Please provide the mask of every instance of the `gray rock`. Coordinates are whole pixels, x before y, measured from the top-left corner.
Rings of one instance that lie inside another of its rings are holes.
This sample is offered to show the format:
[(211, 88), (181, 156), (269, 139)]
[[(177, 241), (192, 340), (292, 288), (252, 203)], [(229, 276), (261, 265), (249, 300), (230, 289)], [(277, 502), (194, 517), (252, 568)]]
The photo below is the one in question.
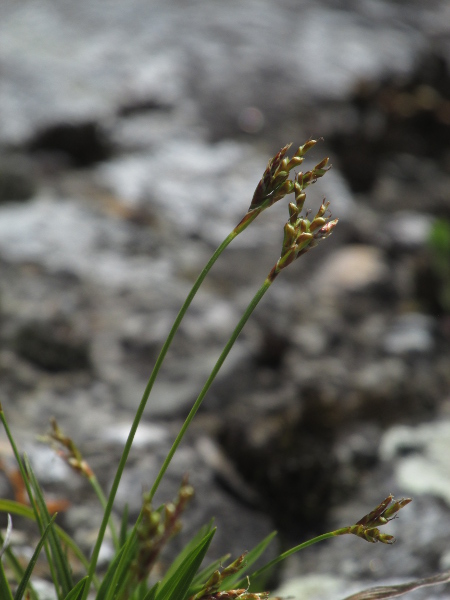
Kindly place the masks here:
[(391, 354), (398, 355), (402, 355), (410, 353), (426, 353), (432, 351), (434, 344), (433, 330), (435, 323), (433, 318), (424, 314), (414, 313), (407, 313), (396, 318), (391, 326), (390, 330), (386, 333), (383, 344), (385, 351)]
[(447, 476), (450, 466), (450, 422), (446, 421), (420, 425), (415, 427), (397, 426), (390, 429), (383, 436), (380, 448), (380, 454), (384, 461), (395, 461), (395, 474), (399, 486), (410, 494), (429, 494), (441, 498), (450, 506), (450, 483)]
[(323, 293), (356, 292), (384, 282), (388, 277), (389, 271), (381, 251), (373, 246), (355, 245), (346, 247), (335, 252), (330, 256), (318, 275), (317, 288)]
[[(203, 107), (203, 117), (219, 132), (230, 126), (237, 130), (243, 109), (254, 107), (269, 119), (279, 123), (283, 107), (293, 107), (315, 96), (344, 97), (359, 78), (372, 79), (391, 71), (404, 72), (411, 68), (416, 54), (425, 43), (423, 29), (431, 31), (438, 25), (442, 31), (443, 21), (432, 12), (425, 21), (421, 10), (409, 3), (409, 27), (401, 26), (404, 11), (385, 2), (362, 4), (358, 11), (331, 7), (248, 2), (230, 9), (227, 5), (200, 3), (185, 6), (175, 2), (148, 3), (134, 0), (125, 7), (112, 0), (98, 8), (85, 0), (76, 4), (47, 0), (37, 4), (20, 6), (8, 0), (2, 10), (2, 59), (4, 79), (0, 94), (2, 108), (1, 137), (5, 142), (16, 143), (28, 138), (29, 133), (58, 122), (109, 121), (120, 108), (151, 99), (155, 105), (170, 106), (183, 103), (186, 96), (195, 98)], [(445, 12), (445, 2), (438, 2), (436, 14)]]

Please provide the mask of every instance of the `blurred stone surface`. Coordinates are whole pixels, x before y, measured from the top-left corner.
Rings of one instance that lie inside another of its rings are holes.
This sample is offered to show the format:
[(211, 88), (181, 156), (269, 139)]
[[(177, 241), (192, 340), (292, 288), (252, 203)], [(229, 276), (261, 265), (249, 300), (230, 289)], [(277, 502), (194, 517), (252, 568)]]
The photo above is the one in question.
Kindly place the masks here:
[[(390, 492), (418, 497), (390, 526), (399, 540), (394, 549), (345, 538), (306, 550), (285, 569), (284, 577), (301, 574), (311, 595), (319, 576), (323, 598), (372, 585), (395, 576), (403, 578), (429, 574), (448, 564), (449, 510), (444, 504), (446, 436), (436, 425), (450, 385), (446, 313), (423, 274), (432, 269), (427, 246), (431, 220), (448, 217), (449, 196), (448, 117), (449, 4), (444, 0), (393, 2), (381, 0), (301, 2), (258, 0), (234, 4), (145, 1), (93, 3), (45, 0), (21, 4), (4, 0), (1, 23), (0, 149), (7, 179), (0, 177), (0, 379), (2, 403), (20, 442), (44, 470), (52, 468), (48, 453), (26, 444), (31, 435), (45, 431), (51, 415), (77, 441), (106, 489), (110, 485), (128, 427), (157, 355), (181, 303), (210, 254), (243, 215), (270, 155), (285, 143), (323, 134), (327, 141), (313, 150), (305, 166), (330, 154), (334, 169), (308, 191), (307, 208), (314, 208), (325, 195), (340, 225), (331, 239), (280, 276), (238, 340), (164, 483), (159, 501), (172, 498), (185, 471), (190, 470), (198, 493), (186, 518), (187, 535), (215, 514), (219, 527), (214, 556), (249, 549), (277, 523), (282, 524), (282, 543), (300, 543), (304, 536), (355, 521)], [(278, 257), (286, 209), (276, 205), (231, 246), (215, 266), (181, 326), (153, 392), (120, 493), (120, 509), (129, 501), (137, 513), (143, 486), (148, 485), (240, 314)], [(89, 369), (50, 370), (39, 360), (29, 361), (30, 344), (15, 347), (16, 334), (30, 323), (40, 323), (50, 335), (40, 340), (43, 353), (56, 337), (55, 320), (65, 319), (89, 348)], [(56, 468), (45, 480), (46, 490), (63, 496), (67, 484), (73, 504), (63, 519), (89, 552), (102, 511), (85, 483)], [(412, 450), (393, 442), (387, 456), (386, 441), (406, 422)]]
[(450, 482), (447, 475), (449, 470), (450, 454), (450, 424), (447, 420), (436, 423), (425, 424), (415, 427), (397, 426), (387, 431), (381, 440), (380, 452), (384, 461), (395, 461), (395, 476), (399, 485), (409, 493), (415, 495), (429, 494), (442, 499), (450, 507)]
[[(444, 29), (446, 2), (433, 2), (434, 7), (421, 8), (411, 3), (407, 29), (402, 22), (404, 14), (400, 6), (385, 2), (361, 2), (359, 8), (349, 1), (338, 7), (256, 1), (238, 4), (232, 13), (226, 5), (197, 3), (188, 6), (173, 2), (146, 2), (135, 0), (125, 6), (111, 0), (97, 7), (86, 1), (76, 3), (47, 1), (18, 7), (11, 1), (5, 2), (2, 13), (2, 58), (5, 81), (0, 96), (3, 117), (0, 132), (5, 141), (16, 144), (30, 138), (30, 134), (59, 122), (78, 123), (110, 119), (116, 112), (134, 104), (150, 110), (178, 104), (183, 97), (192, 100), (217, 137), (230, 130), (238, 132), (240, 111), (255, 105), (268, 121), (280, 122), (280, 107), (292, 107), (283, 117), (285, 121), (295, 114), (295, 106), (314, 97), (345, 97), (357, 78), (375, 79), (387, 72), (405, 72), (410, 69), (418, 50), (426, 44), (426, 34)], [(289, 49), (281, 42), (287, 38), (291, 40)]]

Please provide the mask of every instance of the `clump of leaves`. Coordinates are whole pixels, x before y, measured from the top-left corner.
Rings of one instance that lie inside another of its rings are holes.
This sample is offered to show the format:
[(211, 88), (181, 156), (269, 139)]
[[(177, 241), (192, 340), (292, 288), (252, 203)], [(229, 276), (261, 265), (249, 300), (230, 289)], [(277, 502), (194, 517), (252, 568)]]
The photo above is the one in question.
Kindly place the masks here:
[[(40, 532), (40, 539), (28, 564), (24, 567), (18, 560), (9, 544), (11, 524), (1, 545), (8, 569), (0, 562), (0, 600), (40, 600), (32, 582), (33, 569), (42, 549), (46, 554), (51, 579), (57, 600), (162, 600), (265, 600), (270, 593), (261, 590), (262, 575), (292, 554), (320, 541), (350, 533), (370, 542), (393, 543), (393, 536), (379, 532), (379, 528), (389, 523), (411, 499), (394, 500), (390, 495), (371, 512), (354, 524), (303, 542), (254, 571), (253, 566), (275, 537), (275, 532), (263, 540), (251, 551), (238, 557), (226, 566), (221, 566), (229, 557), (202, 567), (215, 530), (211, 523), (204, 526), (184, 547), (161, 578), (153, 580), (153, 569), (163, 548), (180, 529), (182, 516), (194, 491), (187, 480), (183, 481), (176, 499), (156, 508), (152, 504), (157, 489), (185, 433), (237, 338), (261, 299), (282, 271), (332, 233), (338, 222), (328, 213), (329, 204), (324, 201), (312, 219), (303, 213), (307, 188), (327, 173), (328, 158), (323, 159), (309, 171), (290, 174), (303, 163), (306, 154), (317, 142), (310, 139), (289, 158), (290, 145), (284, 147), (269, 162), (258, 185), (246, 214), (215, 251), (193, 286), (178, 314), (158, 357), (139, 405), (108, 497), (103, 492), (94, 473), (72, 439), (63, 432), (54, 419), (47, 439), (76, 472), (87, 478), (96, 493), (104, 511), (96, 542), (89, 558), (85, 556), (71, 537), (57, 526), (27, 457), (21, 457), (1, 406), (0, 419), (11, 444), (29, 501), (29, 505), (10, 500), (0, 500), (0, 510), (37, 521)], [(120, 532), (116, 531), (112, 515), (116, 494), (136, 432), (156, 378), (177, 330), (197, 291), (214, 263), (229, 244), (250, 225), (262, 211), (288, 195), (293, 195), (293, 201), (289, 203), (280, 256), (242, 315), (187, 416), (149, 491), (143, 497), (142, 509), (132, 528), (128, 527), (126, 511), (122, 518)], [(116, 554), (101, 577), (97, 568), (100, 549), (109, 526)], [(395, 588), (379, 588), (382, 592), (367, 592), (354, 596), (352, 600), (393, 597), (402, 593), (402, 585)], [(74, 580), (68, 555), (70, 551), (85, 568), (85, 575), (78, 581)], [(408, 590), (430, 584), (431, 580), (422, 580), (409, 585)]]

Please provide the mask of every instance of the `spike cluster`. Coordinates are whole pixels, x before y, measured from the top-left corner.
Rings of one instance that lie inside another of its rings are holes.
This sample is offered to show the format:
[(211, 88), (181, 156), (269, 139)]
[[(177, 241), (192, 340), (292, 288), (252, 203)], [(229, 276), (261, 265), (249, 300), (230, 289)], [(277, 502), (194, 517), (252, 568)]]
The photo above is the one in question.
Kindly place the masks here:
[(246, 553), (244, 553), (222, 570), (215, 570), (207, 581), (202, 586), (201, 590), (189, 598), (189, 600), (233, 600), (239, 597), (239, 598), (248, 590), (242, 589), (223, 591), (219, 591), (226, 578), (237, 573), (243, 569), (246, 565), (245, 559)]
[(384, 534), (379, 531), (378, 527), (385, 525), (390, 521), (397, 517), (397, 513), (405, 506), (411, 502), (412, 498), (404, 498), (394, 502), (393, 496), (391, 494), (372, 511), (359, 520), (355, 525), (339, 530), (338, 536), (349, 533), (353, 534), (369, 542), (374, 543), (379, 541), (383, 543), (390, 544), (394, 543), (395, 539), (393, 535)]
[(144, 502), (142, 512), (142, 519), (139, 524), (137, 532), (138, 548), (136, 556), (131, 567), (138, 581), (142, 581), (147, 578), (159, 555), (163, 547), (171, 537), (180, 531), (181, 525), (180, 518), (185, 509), (187, 503), (192, 497), (194, 493), (193, 487), (189, 484), (186, 477), (180, 487), (178, 495), (175, 501), (167, 503), (157, 510), (153, 510), (148, 494), (144, 494)]
[(84, 476), (88, 479), (92, 479), (94, 476), (92, 469), (82, 456), (81, 452), (70, 437), (66, 436), (58, 424), (55, 418), (51, 418), (50, 422), (52, 430), (45, 436), (40, 439), (45, 442), (50, 442), (57, 454), (73, 469)]
[[(281, 256), (269, 275), (271, 282), (278, 275), (280, 271), (309, 250), (317, 245), (319, 241), (329, 236), (338, 222), (338, 219), (330, 220), (330, 216), (326, 216), (329, 203), (324, 200), (314, 218), (310, 220), (301, 215), (306, 197), (304, 188), (317, 178), (313, 170), (304, 174), (300, 172), (296, 177), (294, 184), (295, 202), (289, 203), (289, 219), (285, 225)], [(324, 159), (316, 168), (320, 172), (324, 171), (328, 159)]]
[[(240, 233), (244, 229), (255, 219), (258, 214), (283, 198), (287, 195), (295, 191), (295, 181), (289, 179), (290, 171), (302, 164), (306, 154), (310, 149), (316, 145), (317, 141), (311, 139), (299, 148), (291, 159), (286, 155), (292, 144), (286, 145), (270, 160), (264, 173), (256, 188), (250, 205), (246, 215), (235, 229), (235, 233)], [(327, 170), (328, 158), (325, 158), (309, 171), (302, 175), (302, 182), (303, 188), (313, 183), (325, 174)]]

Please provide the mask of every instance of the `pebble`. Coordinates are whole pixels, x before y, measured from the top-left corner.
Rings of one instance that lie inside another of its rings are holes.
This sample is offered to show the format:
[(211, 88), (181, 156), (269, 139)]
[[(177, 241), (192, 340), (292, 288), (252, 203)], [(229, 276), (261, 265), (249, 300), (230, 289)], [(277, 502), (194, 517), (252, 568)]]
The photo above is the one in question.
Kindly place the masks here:
[(317, 276), (317, 286), (321, 293), (326, 294), (362, 291), (370, 286), (384, 282), (389, 275), (389, 271), (382, 252), (377, 247), (361, 245), (352, 245), (335, 251), (331, 256), (327, 257), (326, 261)]

